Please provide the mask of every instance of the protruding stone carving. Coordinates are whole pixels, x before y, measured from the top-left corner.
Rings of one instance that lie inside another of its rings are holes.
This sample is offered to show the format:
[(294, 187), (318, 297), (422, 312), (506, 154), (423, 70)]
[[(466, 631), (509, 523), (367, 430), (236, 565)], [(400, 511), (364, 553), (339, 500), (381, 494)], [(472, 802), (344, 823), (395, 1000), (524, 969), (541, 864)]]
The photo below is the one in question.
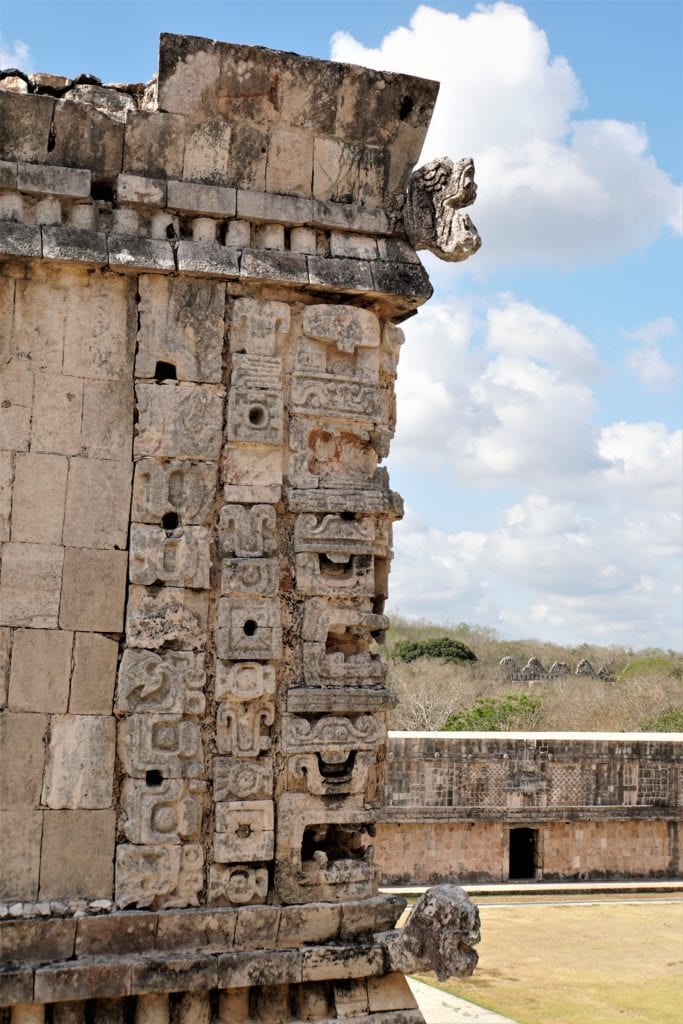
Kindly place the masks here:
[(366, 791), (370, 766), (375, 764), (375, 756), (372, 752), (340, 749), (290, 756), (287, 760), (287, 790), (291, 792), (306, 792), (318, 796), (328, 796), (347, 795)]
[(274, 810), (272, 800), (216, 803), (216, 830), (214, 836), (214, 860), (219, 863), (232, 863), (262, 861), (272, 858), (274, 850)]
[(239, 761), (232, 757), (215, 757), (213, 763), (213, 796), (215, 801), (258, 800), (271, 797), (273, 790), (273, 767), (270, 759)]
[(275, 550), (275, 540), (274, 535), (276, 516), (274, 508), (269, 505), (254, 505), (250, 508), (242, 505), (229, 504), (222, 507), (219, 519), (219, 549), (222, 556), (257, 557), (273, 554)]
[(261, 753), (270, 749), (271, 741), (265, 730), (274, 724), (274, 705), (272, 701), (263, 699), (258, 701), (224, 702), (219, 705), (216, 723), (216, 742), (219, 752), (238, 758), (256, 758)]
[(281, 358), (243, 353), (232, 353), (232, 366), (231, 383), (232, 387), (245, 390), (256, 390), (277, 391), (281, 390), (281, 382), (283, 362)]
[(245, 905), (251, 903), (264, 903), (268, 892), (268, 872), (266, 868), (254, 868), (250, 866), (213, 864), (209, 872), (209, 901), (218, 904), (224, 903), (238, 905)]
[(275, 356), (278, 342), (282, 336), (288, 334), (290, 326), (290, 310), (287, 303), (266, 301), (250, 298), (239, 298), (234, 301), (230, 325), (230, 351), (234, 353), (244, 352), (250, 355)]
[(160, 582), (173, 586), (188, 587), (195, 589), (208, 589), (210, 582), (210, 537), (208, 528), (199, 526), (182, 527), (172, 530), (166, 530), (159, 526), (132, 524), (130, 538), (129, 577), (132, 583), (150, 585)]
[(429, 889), (416, 903), (408, 920), (401, 930), (396, 932), (387, 948), (391, 970), (413, 974), (418, 971), (434, 971), (439, 981), (444, 981), (453, 976), (471, 976), (478, 961), (478, 954), (472, 947), (480, 942), (480, 923), (478, 910), (461, 887), (444, 883)]
[(217, 389), (187, 384), (136, 384), (136, 391), (139, 420), (138, 433), (134, 443), (135, 455), (208, 460), (216, 460), (220, 452), (222, 433), (222, 393)]
[(211, 507), (216, 487), (216, 465), (211, 463), (173, 460), (163, 462), (156, 459), (143, 459), (136, 463), (133, 490), (133, 505), (131, 515), (133, 522), (162, 524), (164, 516), (176, 514), (178, 518), (178, 525), (201, 524), (206, 522), (211, 512)]
[(223, 559), (221, 565), (221, 593), (228, 595), (236, 595), (274, 597), (277, 595), (278, 581), (278, 563), (276, 559), (268, 558), (256, 558), (252, 559)]
[(283, 751), (292, 753), (300, 751), (320, 751), (360, 749), (364, 750), (373, 749), (381, 743), (383, 738), (383, 728), (380, 719), (369, 715), (361, 715), (356, 717), (326, 716), (311, 720), (303, 717), (286, 715), (283, 720), (282, 741)]
[(189, 778), (202, 776), (204, 769), (202, 744), (199, 726), (195, 721), (183, 719), (179, 715), (161, 714), (134, 714), (119, 724), (119, 751), (125, 772), (135, 778), (144, 778), (149, 771), (158, 772), (165, 778)]
[(229, 442), (237, 442), (253, 444), (281, 445), (283, 436), (283, 396), (281, 391), (239, 388), (233, 386), (230, 390), (228, 402), (228, 415), (227, 438)]
[(206, 796), (206, 783), (194, 780), (165, 779), (158, 785), (151, 785), (135, 780), (126, 780), (123, 786), (122, 803), (127, 819), (124, 824), (124, 833), (130, 842), (144, 845), (169, 844), (200, 840), (203, 806)]
[(481, 240), (468, 215), (458, 212), (461, 208), (471, 205), (476, 197), (476, 186), (474, 180), (474, 163), (469, 157), (454, 163), (448, 156), (433, 160), (413, 172), (409, 180), (403, 214), (404, 223), (409, 240), (417, 250), (427, 249), (441, 259), (448, 261), (461, 261), (467, 259), (480, 248)]
[(158, 712), (174, 714), (203, 715), (205, 708), (205, 697), (203, 691), (206, 680), (202, 656), (182, 651), (167, 651), (162, 654), (156, 654), (150, 651), (138, 651), (127, 649), (123, 654), (119, 670), (116, 710), (127, 713)]
[(173, 643), (182, 649), (203, 649), (206, 643), (206, 637), (209, 597), (208, 592), (174, 587), (147, 587), (133, 585), (129, 587), (126, 627), (126, 637), (128, 645), (135, 648), (157, 649)]
[(338, 423), (322, 420), (312, 423), (309, 418), (294, 416), (290, 418), (290, 459), (289, 478), (292, 485), (298, 488), (332, 487), (371, 488), (377, 485), (375, 473), (379, 459), (372, 433), (359, 425)]
[(335, 375), (373, 382), (378, 381), (380, 329), (377, 317), (369, 311), (350, 306), (334, 305), (313, 305), (305, 308), (302, 319), (302, 327), (306, 337), (299, 342), (297, 365), (298, 369)]
[(233, 699), (238, 700), (250, 700), (275, 693), (275, 671), (272, 666), (251, 662), (243, 662), (230, 665), (226, 665), (219, 661), (216, 667), (215, 700)]
[(279, 605), (276, 599), (258, 598), (247, 599), (233, 598), (221, 598), (218, 603), (218, 610), (216, 634), (216, 646), (219, 657), (228, 660), (268, 660), (280, 658), (282, 649), (282, 635)]
[(199, 894), (203, 886), (204, 851), (200, 844), (144, 846), (124, 844), (117, 847), (116, 855), (116, 901), (119, 907), (136, 906), (140, 908), (150, 907), (154, 909), (194, 906), (199, 904)]

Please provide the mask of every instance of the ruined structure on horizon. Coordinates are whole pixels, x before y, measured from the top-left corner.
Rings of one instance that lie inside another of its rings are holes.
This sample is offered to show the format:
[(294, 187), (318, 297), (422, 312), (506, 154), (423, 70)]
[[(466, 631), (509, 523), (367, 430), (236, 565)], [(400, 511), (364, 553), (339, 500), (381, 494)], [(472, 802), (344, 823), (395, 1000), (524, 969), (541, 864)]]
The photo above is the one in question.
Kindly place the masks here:
[[(432, 893), (403, 939), (393, 928), (404, 901), (377, 895), (378, 873), (368, 841), (381, 800), (389, 694), (375, 642), (382, 639), (393, 521), (402, 509), (382, 467), (394, 429), (394, 383), (404, 320), (432, 293), (416, 247), (456, 261), (477, 250), (479, 237), (461, 208), (475, 200), (472, 161), (435, 161), (413, 174), (439, 87), (433, 82), (190, 37), (165, 35), (161, 40), (159, 80), (146, 88), (9, 72), (0, 81), (0, 532), (1, 749), (0, 870), (0, 1006), (10, 1007), (13, 1024), (61, 1023), (144, 1024), (352, 1019), (357, 1024), (422, 1021), (401, 972), (431, 962), (441, 976), (473, 968), (477, 912), (453, 886)], [(433, 920), (445, 921), (447, 935), (434, 934)]]

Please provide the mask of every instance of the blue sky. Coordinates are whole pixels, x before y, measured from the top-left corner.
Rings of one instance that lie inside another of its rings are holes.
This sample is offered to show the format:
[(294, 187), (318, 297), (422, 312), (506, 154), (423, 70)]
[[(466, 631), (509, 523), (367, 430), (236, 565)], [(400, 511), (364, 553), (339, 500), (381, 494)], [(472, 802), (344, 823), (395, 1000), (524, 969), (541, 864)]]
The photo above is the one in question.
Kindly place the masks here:
[(494, 626), (507, 636), (681, 648), (681, 325), (680, 248), (683, 109), (682, 3), (653, 0), (548, 0), (523, 4), (356, 2), (266, 2), (1, 0), (0, 29), (3, 63), (69, 75), (87, 71), (109, 81), (145, 81), (155, 71), (158, 33), (169, 30), (278, 48), (438, 78), (442, 88), (423, 157), (474, 155), (480, 194), (471, 214), (483, 237), (482, 251), (462, 266), (425, 259), (436, 290), (431, 303), (407, 326), (399, 385), (399, 427), (389, 463), (393, 482), (405, 496), (409, 514), (396, 531), (391, 607), (406, 615)]

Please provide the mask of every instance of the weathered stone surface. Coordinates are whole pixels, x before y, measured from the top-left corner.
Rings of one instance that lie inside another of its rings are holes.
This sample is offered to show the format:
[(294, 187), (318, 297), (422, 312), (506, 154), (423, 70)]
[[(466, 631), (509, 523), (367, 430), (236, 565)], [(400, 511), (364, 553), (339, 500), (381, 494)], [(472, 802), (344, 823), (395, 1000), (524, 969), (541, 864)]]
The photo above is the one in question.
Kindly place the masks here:
[(275, 553), (275, 532), (276, 517), (275, 510), (271, 506), (258, 504), (249, 507), (233, 504), (223, 505), (220, 511), (218, 539), (220, 553), (224, 556), (253, 557), (258, 558)]
[(210, 536), (208, 528), (197, 526), (185, 526), (172, 530), (166, 530), (160, 526), (133, 524), (130, 533), (129, 579), (133, 583), (149, 585), (161, 583), (179, 587), (190, 587), (196, 589), (208, 589), (210, 581)]
[(281, 907), (244, 907), (238, 911), (234, 943), (236, 949), (242, 948), (253, 949), (272, 949), (277, 948), (277, 939), (280, 923)]
[(41, 162), (46, 159), (51, 122), (56, 101), (50, 96), (21, 95), (4, 91), (0, 93), (0, 123), (2, 127), (0, 134), (0, 149), (5, 159), (11, 159)]
[(190, 213), (221, 217), (234, 217), (236, 213), (236, 191), (231, 188), (180, 181), (168, 181), (167, 207), (186, 213)]
[(28, 1005), (33, 1000), (34, 984), (34, 971), (32, 967), (8, 968), (0, 969), (0, 1001), (3, 1006), (9, 1006), (14, 1010), (17, 1005)]
[(0, 762), (2, 766), (2, 786), (0, 790), (0, 805), (1, 809), (34, 808), (39, 805), (45, 755), (43, 742), (47, 726), (47, 716), (40, 714), (18, 713), (5, 712), (0, 718)]
[(14, 810), (0, 810), (0, 898), (9, 902), (13, 900), (36, 900), (38, 896), (40, 865), (41, 839), (43, 824), (43, 812), (22, 807)]
[(91, 458), (72, 458), (70, 462), (63, 535), (63, 543), (68, 547), (112, 549), (125, 549), (127, 545), (128, 521), (130, 506), (132, 468), (131, 462), (121, 462)]
[(90, 998), (95, 991), (101, 999), (128, 996), (131, 991), (131, 962), (102, 959), (98, 960), (94, 959), (81, 962), (50, 965), (37, 969), (35, 977), (35, 999), (42, 1002), (55, 1003), (71, 1000), (84, 1000)]
[(137, 713), (156, 712), (180, 714), (203, 715), (205, 708), (205, 699), (203, 691), (206, 681), (202, 656), (183, 651), (167, 651), (160, 655), (149, 651), (138, 651), (127, 649), (123, 654), (119, 671), (116, 706), (118, 712)]
[(218, 958), (218, 984), (220, 988), (229, 988), (256, 985), (267, 985), (300, 983), (302, 979), (302, 953), (296, 949), (285, 951), (269, 951), (226, 954)]
[(75, 455), (80, 453), (81, 445), (81, 430), (83, 395), (83, 381), (78, 377), (55, 377), (42, 373), (35, 374), (31, 451), (36, 452), (57, 453), (67, 455)]
[(207, 460), (216, 460), (220, 452), (222, 420), (222, 395), (219, 390), (214, 391), (191, 385), (175, 385), (137, 384), (136, 389), (139, 416), (138, 431), (134, 446), (136, 456), (150, 456)]
[(124, 780), (121, 803), (126, 817), (123, 828), (126, 838), (131, 842), (143, 845), (172, 844), (184, 842), (196, 842), (200, 840), (203, 810), (206, 799), (206, 783), (194, 780), (164, 779), (160, 784), (151, 786), (143, 782)]
[(6, 256), (13, 256), (26, 258), (31, 257), (40, 257), (42, 253), (42, 243), (40, 227), (21, 224), (3, 220), (0, 224), (0, 253)]
[(33, 920), (0, 921), (0, 947), (3, 952), (3, 961), (7, 963), (19, 963), (29, 960), (46, 962), (52, 960), (68, 959), (73, 955), (76, 929), (76, 921), (72, 919), (61, 919), (43, 920)]
[(209, 599), (208, 593), (173, 587), (145, 587), (134, 585), (129, 587), (127, 608), (126, 631), (127, 642), (130, 647), (157, 649), (173, 642), (185, 650), (202, 650), (205, 646)]
[(210, 909), (186, 910), (181, 913), (161, 912), (158, 916), (158, 923), (156, 933), (156, 950), (188, 949), (199, 952), (205, 948), (223, 951), (232, 948), (237, 920), (237, 912), (226, 908), (213, 907)]
[(316, 199), (338, 203), (357, 203), (369, 206), (381, 207), (387, 178), (387, 155), (383, 147), (346, 143), (338, 139), (317, 137), (315, 141), (313, 164), (313, 194)]
[(137, 846), (130, 844), (120, 844), (116, 850), (116, 903), (123, 908), (134, 905), (141, 908), (151, 907), (155, 909), (177, 907), (196, 906), (199, 901), (199, 894), (203, 886), (204, 850), (199, 844), (154, 846)]
[(251, 903), (264, 903), (267, 896), (268, 890), (268, 872), (266, 868), (256, 868), (245, 865), (236, 866), (232, 865), (212, 864), (209, 870), (209, 899), (211, 903), (232, 905), (239, 906)]
[(347, 293), (362, 293), (373, 290), (373, 277), (370, 263), (360, 259), (342, 258), (330, 259), (320, 256), (307, 256), (306, 259), (311, 287), (329, 288)]
[(84, 917), (75, 922), (76, 926), (75, 952), (77, 957), (107, 955), (128, 955), (153, 949), (159, 923), (156, 914), (130, 911), (125, 914), (114, 914), (91, 917)]
[(280, 658), (282, 650), (282, 633), (278, 600), (263, 598), (221, 598), (218, 603), (218, 620), (216, 630), (216, 646), (219, 657), (234, 660), (266, 660)]
[(215, 244), (185, 240), (181, 240), (177, 247), (177, 260), (179, 272), (197, 275), (204, 275), (227, 280), (239, 277), (239, 254), (235, 249)]
[(371, 749), (379, 743), (383, 735), (381, 722), (377, 717), (369, 715), (343, 717), (339, 716), (324, 716), (312, 721), (302, 717), (288, 715), (283, 718), (282, 748), (287, 752), (310, 751), (314, 752), (322, 747), (327, 750), (338, 749)]
[[(105, 267), (108, 263), (108, 250), (105, 236), (97, 233), (92, 228), (95, 213), (89, 213), (83, 216), (90, 222), (84, 228), (79, 225), (69, 226), (42, 226), (42, 246), (44, 259), (68, 263), (74, 262), (93, 267)], [(77, 209), (86, 209), (79, 205)], [(88, 211), (95, 208), (87, 207)]]
[(303, 971), (302, 976), (304, 981), (326, 980), (332, 978), (361, 978), (381, 974), (384, 969), (384, 952), (381, 946), (371, 946), (355, 948), (328, 946), (320, 949), (304, 949), (303, 954)]
[(3, 367), (3, 373), (0, 377), (0, 449), (22, 451), (28, 451), (31, 429), (31, 415), (33, 395), (33, 378), (30, 366), (19, 360), (14, 360)]
[(112, 711), (118, 652), (118, 642), (96, 633), (80, 632), (75, 634), (73, 652), (73, 669), (71, 680), (68, 709), (71, 714), (86, 715), (109, 715)]
[(287, 906), (282, 908), (278, 939), (278, 946), (282, 948), (297, 947), (303, 943), (320, 943), (334, 940), (339, 932), (341, 909), (338, 905), (309, 903), (301, 906)]
[(194, 955), (180, 955), (166, 956), (156, 959), (146, 958), (132, 964), (132, 988), (136, 991), (148, 992), (161, 991), (207, 991), (216, 987), (218, 982), (217, 969), (217, 958), (210, 956)]
[(275, 597), (277, 593), (279, 573), (277, 559), (223, 559), (221, 565), (221, 593), (231, 595)]
[(159, 772), (165, 778), (195, 778), (203, 775), (204, 768), (201, 735), (198, 722), (188, 719), (183, 719), (178, 715), (149, 713), (130, 715), (119, 724), (119, 755), (127, 774), (135, 778), (145, 778), (147, 772)]
[(110, 632), (122, 632), (123, 620), (127, 555), (125, 551), (110, 551), (86, 549), (66, 548), (64, 554), (64, 569), (59, 622), (61, 628), (87, 631)]
[(81, 286), (68, 289), (67, 316), (64, 343), (64, 373), (78, 377), (108, 380), (128, 380), (131, 375), (135, 342), (133, 329), (135, 322), (134, 286), (127, 278), (114, 275), (100, 276), (83, 273), (78, 280), (83, 282)]
[(219, 752), (231, 755), (236, 758), (256, 758), (263, 752), (270, 749), (271, 740), (266, 731), (274, 722), (274, 705), (272, 700), (262, 699), (261, 700), (233, 701), (222, 703), (218, 710), (216, 721), (216, 742)]
[(83, 407), (81, 427), (81, 450), (83, 454), (96, 459), (122, 461), (129, 460), (132, 452), (133, 430), (134, 393), (132, 383), (127, 381), (85, 380), (83, 390)]
[(274, 848), (274, 806), (271, 800), (220, 803), (216, 804), (216, 817), (214, 839), (214, 860), (218, 863), (237, 863), (266, 861), (272, 859)]
[(369, 1008), (371, 1012), (379, 1012), (403, 1009), (417, 1009), (418, 1005), (406, 980), (402, 974), (394, 973), (380, 978), (376, 977), (368, 978), (367, 983), (369, 1002)]
[[(237, 193), (237, 216), (253, 222), (273, 223), (304, 224), (312, 219), (314, 207), (312, 201), (302, 198), (279, 194), (272, 194), (273, 190), (255, 192), (241, 189)], [(310, 195), (310, 177), (308, 188)]]
[(0, 625), (55, 629), (57, 624), (62, 583), (62, 566), (64, 559), (64, 550), (54, 545), (38, 544), (8, 543), (3, 546), (0, 576)]
[(155, 206), (164, 206), (166, 199), (166, 184), (164, 180), (126, 173), (118, 175), (117, 182), (117, 197), (119, 202)]
[(68, 460), (62, 456), (18, 453), (16, 458), (12, 505), (13, 512), (12, 541), (58, 545), (61, 541), (61, 528), (64, 516)]
[(216, 700), (230, 699), (247, 700), (274, 694), (276, 687), (275, 669), (269, 665), (264, 665), (254, 662), (244, 662), (227, 665), (219, 661), (216, 666), (215, 696)]
[(41, 899), (52, 899), (84, 896), (90, 898), (111, 898), (113, 875), (115, 809), (80, 810), (46, 810), (44, 814), (39, 893)]
[(223, 461), (224, 497), (228, 502), (243, 502), (274, 503), (280, 500), (283, 480), (283, 452), (277, 448), (231, 445), (226, 450)]
[(185, 157), (183, 167), (183, 178), (188, 181), (219, 185), (232, 184), (230, 169), (230, 159), (232, 128), (224, 119), (203, 117), (198, 123), (187, 122), (185, 145)]
[(126, 175), (136, 175), (152, 178), (181, 177), (183, 160), (183, 140), (184, 118), (156, 111), (128, 110), (126, 114), (123, 159), (123, 169)]
[(64, 99), (55, 102), (52, 126), (54, 145), (47, 157), (47, 162), (69, 167), (88, 167), (95, 179), (110, 179), (120, 172), (122, 164), (124, 125), (120, 122), (92, 105)]
[(240, 278), (244, 280), (267, 281), (293, 285), (307, 285), (309, 281), (309, 274), (306, 260), (310, 258), (300, 254), (270, 250), (244, 249), (242, 253), (240, 263)]
[(230, 320), (229, 344), (231, 353), (246, 353), (253, 356), (273, 357), (279, 352), (290, 329), (290, 309), (287, 303), (267, 301), (251, 298), (239, 298), (234, 300)]
[(115, 720), (108, 716), (68, 715), (52, 717), (41, 803), (45, 806), (55, 809), (104, 808), (111, 806), (115, 749)]
[(70, 198), (89, 197), (91, 185), (91, 175), (89, 170), (25, 163), (19, 162), (17, 184), (20, 191), (24, 193), (47, 193)]
[(415, 171), (410, 177), (403, 214), (404, 222), (409, 240), (416, 249), (428, 249), (443, 260), (461, 261), (472, 255), (482, 245), (479, 236), (468, 216), (458, 212), (461, 208), (471, 205), (476, 197), (476, 186), (474, 182), (474, 163), (469, 157), (455, 164), (448, 156), (432, 161)]
[(227, 436), (227, 440), (255, 444), (281, 445), (283, 436), (283, 396), (281, 391), (275, 391), (243, 389), (232, 387), (229, 391)]
[(443, 981), (454, 975), (468, 976), (472, 974), (478, 960), (478, 955), (472, 947), (480, 941), (479, 912), (462, 888), (454, 885), (440, 885), (432, 888), (419, 899), (402, 931), (396, 933), (393, 941), (388, 947), (389, 961), (392, 969), (406, 973), (424, 970), (434, 970), (439, 980)]
[(10, 533), (12, 498), (12, 493), (15, 471), (14, 466), (15, 460), (12, 452), (6, 451), (0, 451), (0, 542), (10, 540)]
[(220, 383), (222, 378), (222, 350), (223, 346), (225, 286), (220, 283), (142, 275), (138, 286), (140, 291), (138, 346), (135, 368), (137, 377), (154, 377), (158, 361), (170, 364), (175, 370), (178, 380)]
[(165, 515), (178, 516), (178, 524), (204, 524), (210, 516), (212, 503), (216, 488), (217, 469), (215, 464), (206, 462), (194, 462), (175, 460), (163, 462), (155, 459), (142, 459), (136, 464), (133, 489), (133, 503), (131, 518), (133, 522), (158, 523), (163, 525)]
[(110, 266), (123, 270), (129, 270), (134, 273), (140, 271), (173, 272), (176, 268), (173, 248), (169, 242), (157, 239), (142, 238), (122, 233), (109, 235), (107, 241)]
[(238, 760), (232, 757), (213, 757), (213, 795), (216, 802), (227, 801), (264, 799), (272, 796), (273, 788), (273, 767), (270, 759), (248, 760)]

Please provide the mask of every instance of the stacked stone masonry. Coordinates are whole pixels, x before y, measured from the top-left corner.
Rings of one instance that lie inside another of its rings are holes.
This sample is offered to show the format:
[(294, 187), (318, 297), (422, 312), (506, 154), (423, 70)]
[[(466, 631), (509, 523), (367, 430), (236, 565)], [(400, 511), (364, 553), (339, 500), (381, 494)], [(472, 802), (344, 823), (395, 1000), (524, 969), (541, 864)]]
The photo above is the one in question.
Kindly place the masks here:
[(96, 78), (0, 73), (0, 834), (0, 1001), (16, 1024), (86, 1020), (153, 1022), (344, 1020), (382, 1024), (422, 1020), (401, 973), (395, 926), (403, 901), (380, 896), (371, 838), (382, 792), (389, 693), (378, 648), (383, 639), (392, 525), (403, 509), (383, 467), (395, 426), (394, 386), (403, 335), (398, 324), (430, 296), (431, 286), (414, 250), (429, 247), (447, 259), (462, 260), (480, 245), (475, 228), (460, 210), (475, 199), (471, 161), (442, 161), (425, 179), (412, 177), (436, 96), (436, 83), (191, 37), (161, 36), (159, 76), (148, 86), (103, 86)]
[(528, 870), (516, 876), (550, 880), (580, 879), (667, 878), (683, 876), (683, 845), (680, 840), (680, 821), (683, 808), (683, 742), (674, 734), (542, 734), (390, 733), (383, 808), (377, 828), (377, 858), (385, 885), (428, 885), (445, 881), (496, 882), (515, 877), (515, 843), (520, 840), (529, 846)]

